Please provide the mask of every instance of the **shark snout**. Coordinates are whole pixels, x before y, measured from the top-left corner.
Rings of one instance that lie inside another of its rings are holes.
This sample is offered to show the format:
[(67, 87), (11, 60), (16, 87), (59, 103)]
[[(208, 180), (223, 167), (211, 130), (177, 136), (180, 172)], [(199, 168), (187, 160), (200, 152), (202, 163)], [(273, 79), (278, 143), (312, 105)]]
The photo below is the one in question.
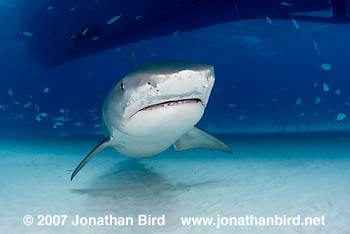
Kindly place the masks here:
[[(199, 104), (198, 108), (202, 107), (203, 110), (207, 105), (211, 91), (213, 87), (215, 79), (213, 67), (210, 65), (194, 63), (172, 62), (165, 67), (155, 64), (150, 64), (146, 69), (131, 73), (123, 79), (124, 90), (118, 89), (125, 103), (121, 105), (122, 115), (125, 119), (129, 119), (133, 117), (142, 110), (160, 110), (159, 107), (165, 107), (170, 110), (174, 106), (180, 107), (179, 104), (186, 104), (193, 105), (194, 103)], [(115, 100), (122, 100), (120, 98)]]

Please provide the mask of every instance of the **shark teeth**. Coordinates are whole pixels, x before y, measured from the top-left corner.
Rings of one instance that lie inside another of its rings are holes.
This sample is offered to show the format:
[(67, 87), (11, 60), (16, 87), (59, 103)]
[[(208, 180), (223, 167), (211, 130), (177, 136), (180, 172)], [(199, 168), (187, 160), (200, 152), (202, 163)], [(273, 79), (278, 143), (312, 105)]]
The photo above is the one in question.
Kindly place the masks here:
[(202, 101), (199, 99), (183, 99), (185, 100), (169, 101), (165, 102), (148, 106), (141, 109), (140, 111), (145, 111), (152, 110), (164, 107), (180, 105), (184, 104), (195, 103), (201, 103), (202, 105)]

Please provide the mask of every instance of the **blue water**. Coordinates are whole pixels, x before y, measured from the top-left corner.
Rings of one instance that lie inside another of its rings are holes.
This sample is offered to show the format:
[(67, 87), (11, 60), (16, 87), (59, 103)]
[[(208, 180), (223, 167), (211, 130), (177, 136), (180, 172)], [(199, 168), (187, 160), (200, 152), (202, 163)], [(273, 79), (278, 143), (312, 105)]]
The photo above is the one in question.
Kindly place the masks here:
[[(50, 69), (38, 67), (32, 60), (24, 43), (20, 42), (2, 41), (0, 67), (2, 73), (1, 98), (1, 125), (2, 133), (11, 134), (32, 134), (33, 127), (38, 131), (54, 135), (62, 133), (72, 134), (82, 132), (94, 133), (101, 129), (92, 127), (101, 120), (92, 120), (94, 116), (90, 111), (96, 108), (95, 116), (100, 116), (102, 103), (108, 92), (115, 83), (131, 70), (130, 53), (134, 52), (137, 65), (157, 60), (193, 60), (214, 65), (216, 76), (215, 86), (207, 110), (199, 126), (215, 131), (242, 131), (283, 131), (342, 130), (348, 129), (347, 118), (341, 121), (335, 121), (338, 113), (348, 114), (349, 104), (347, 77), (347, 56), (350, 51), (348, 25), (338, 25), (309, 22), (299, 22), (300, 28), (296, 29), (290, 20), (273, 20), (272, 25), (268, 24), (265, 19), (234, 22), (171, 36), (153, 39), (121, 47), (119, 51), (111, 50), (95, 55), (87, 57)], [(61, 109), (68, 110), (66, 117), (70, 119), (57, 129), (53, 129), (53, 118), (62, 116)], [(34, 117), (43, 111), (49, 115), (38, 123)], [(329, 63), (333, 69), (326, 71), (320, 68), (323, 63)], [(327, 93), (322, 90), (322, 83), (327, 83), (330, 89)], [(23, 108), (24, 104), (29, 102), (33, 104), (30, 108)], [(321, 103), (315, 104), (315, 97), (321, 97)], [(302, 100), (302, 106), (296, 105), (298, 97)], [(74, 126), (78, 122), (84, 123), (81, 127)], [(41, 111), (33, 110), (35, 103)], [(8, 95), (9, 88), (13, 91), (13, 96)], [(319, 49), (319, 54), (314, 45), (315, 41)], [(48, 93), (44, 93), (45, 87), (50, 89)], [(334, 92), (340, 88), (340, 96)], [(245, 117), (239, 122), (239, 116)], [(305, 116), (299, 117), (302, 112)], [(317, 87), (313, 88), (316, 81)]]
[[(215, 233), (230, 233), (235, 229), (180, 228), (176, 217), (187, 215), (245, 215), (253, 213), (263, 216), (276, 214), (321, 216), (328, 217), (328, 226), (311, 228), (293, 227), (272, 229), (242, 228), (235, 230), (245, 233), (349, 233), (349, 151), (350, 83), (349, 79), (350, 25), (300, 21), (298, 29), (290, 19), (272, 19), (272, 25), (263, 18), (226, 23), (196, 30), (151, 39), (126, 45), (48, 68), (39, 67), (31, 56), (23, 38), (15, 36), (20, 24), (14, 14), (0, 15), (1, 22), (7, 22), (0, 34), (0, 151), (0, 184), (2, 188), (0, 202), (0, 218), (7, 223), (0, 228), (0, 233), (51, 233), (88, 233), (98, 230), (102, 233), (115, 233), (119, 229), (102, 227), (94, 229), (83, 227), (28, 227), (21, 224), (24, 214), (65, 214), (104, 215), (108, 214), (135, 215), (141, 212), (169, 215), (169, 226), (164, 228), (123, 228), (124, 233), (193, 233), (199, 231)], [(130, 159), (111, 150), (105, 151), (90, 163), (73, 182), (68, 181), (73, 168), (102, 139), (101, 108), (108, 91), (132, 69), (130, 55), (133, 51), (137, 66), (153, 61), (176, 60), (191, 60), (214, 65), (216, 81), (205, 113), (198, 126), (221, 137), (233, 149), (233, 157), (205, 149), (176, 152), (170, 149), (156, 157), (138, 160)], [(15, 11), (15, 7), (10, 7), (0, 0), (0, 11)], [(324, 70), (321, 64), (329, 64), (332, 69)], [(344, 114), (345, 118), (337, 121), (338, 114)], [(323, 90), (324, 82), (329, 86), (329, 91)], [(317, 96), (321, 101), (315, 104)], [(297, 104), (298, 98), (303, 104)]]

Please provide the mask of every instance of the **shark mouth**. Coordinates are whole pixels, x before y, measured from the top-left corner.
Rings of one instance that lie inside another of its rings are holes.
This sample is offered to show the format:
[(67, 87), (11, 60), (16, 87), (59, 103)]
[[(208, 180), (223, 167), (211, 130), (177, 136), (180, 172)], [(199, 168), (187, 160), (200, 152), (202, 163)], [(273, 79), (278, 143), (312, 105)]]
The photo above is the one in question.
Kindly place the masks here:
[(199, 99), (197, 98), (193, 98), (195, 99), (185, 99), (173, 101), (168, 101), (152, 105), (144, 107), (137, 112), (143, 111), (147, 111), (154, 110), (160, 108), (172, 106), (183, 105), (183, 104), (198, 103), (203, 105), (204, 106), (203, 102)]

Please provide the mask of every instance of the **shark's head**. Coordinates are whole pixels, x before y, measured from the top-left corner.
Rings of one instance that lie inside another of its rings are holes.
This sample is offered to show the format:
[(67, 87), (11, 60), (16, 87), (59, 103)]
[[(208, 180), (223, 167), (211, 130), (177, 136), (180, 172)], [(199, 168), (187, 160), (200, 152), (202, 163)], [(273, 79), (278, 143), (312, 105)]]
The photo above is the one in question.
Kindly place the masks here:
[(116, 85), (109, 94), (104, 104), (103, 111), (103, 119), (108, 135), (112, 135), (116, 131), (132, 136), (167, 137), (183, 134), (196, 124), (201, 118), (208, 103), (208, 100), (215, 80), (213, 67), (209, 65), (190, 62), (177, 61), (171, 62), (152, 63), (139, 68), (128, 74), (121, 80)]

